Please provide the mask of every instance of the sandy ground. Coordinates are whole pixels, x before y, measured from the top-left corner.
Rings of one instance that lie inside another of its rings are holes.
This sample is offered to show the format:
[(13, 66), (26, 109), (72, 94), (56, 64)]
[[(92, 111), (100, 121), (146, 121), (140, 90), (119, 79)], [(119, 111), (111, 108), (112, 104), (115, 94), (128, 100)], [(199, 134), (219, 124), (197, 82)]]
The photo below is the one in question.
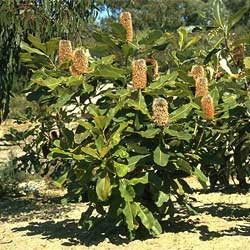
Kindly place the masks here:
[(237, 188), (233, 187), (225, 193), (221, 191), (209, 192), (202, 191), (194, 193), (192, 196), (197, 200), (193, 203), (199, 213), (196, 215), (189, 216), (184, 212), (179, 211), (175, 218), (175, 221), (168, 224), (164, 227), (165, 232), (157, 238), (141, 240), (137, 240), (129, 242), (123, 237), (117, 233), (106, 235), (92, 235), (91, 241), (84, 231), (77, 227), (77, 222), (81, 214), (86, 208), (86, 204), (78, 204), (60, 205), (60, 198), (53, 198), (45, 196), (41, 198), (12, 198), (0, 200), (0, 250), (30, 250), (51, 249), (52, 250), (67, 249), (90, 249), (94, 250), (128, 249), (134, 250), (138, 249), (149, 250), (153, 249), (184, 250), (198, 249), (210, 250), (214, 249), (219, 250), (249, 249), (250, 243), (250, 197), (249, 192), (239, 194)]

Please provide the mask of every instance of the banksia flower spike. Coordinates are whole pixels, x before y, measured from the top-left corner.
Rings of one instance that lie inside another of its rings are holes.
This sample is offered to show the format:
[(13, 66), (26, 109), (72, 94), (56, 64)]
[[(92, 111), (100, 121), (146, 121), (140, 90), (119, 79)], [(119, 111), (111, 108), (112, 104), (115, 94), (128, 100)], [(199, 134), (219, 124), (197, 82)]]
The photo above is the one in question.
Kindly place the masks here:
[(87, 73), (88, 69), (88, 61), (89, 55), (87, 51), (82, 48), (78, 48), (74, 50), (73, 55), (73, 63), (71, 67), (70, 66), (70, 71), (73, 76), (75, 75), (79, 75), (85, 73)]
[(120, 21), (121, 25), (125, 28), (126, 32), (126, 38), (127, 42), (132, 42), (133, 38), (133, 29), (131, 13), (129, 12), (122, 12), (120, 15)]
[(146, 87), (147, 83), (147, 67), (146, 62), (144, 59), (140, 59), (132, 62), (132, 80), (133, 88), (136, 89), (143, 89)]
[(168, 126), (169, 122), (168, 104), (168, 103), (165, 99), (161, 98), (157, 98), (155, 99), (154, 99), (152, 107), (153, 115), (153, 117), (152, 117), (155, 123), (159, 126), (164, 127)]
[(157, 79), (157, 78), (159, 75), (159, 70), (158, 63), (156, 59), (152, 58), (153, 59), (148, 59), (145, 61), (153, 66), (153, 78), (156, 79)]
[(196, 81), (195, 95), (196, 97), (200, 96), (204, 96), (208, 94), (208, 82), (207, 78), (203, 77), (199, 77), (201, 78), (197, 78)]
[(193, 65), (190, 74), (189, 72), (190, 77), (191, 75), (195, 80), (200, 77), (205, 77), (205, 70), (203, 66), (201, 65)]
[(206, 120), (212, 120), (214, 117), (214, 106), (212, 97), (208, 94), (207, 95), (202, 97), (201, 102), (202, 112), (203, 110), (204, 115)]
[(59, 50), (58, 54), (59, 60), (59, 64), (63, 64), (68, 59), (72, 59), (72, 48), (71, 41), (67, 40), (60, 40), (59, 45)]

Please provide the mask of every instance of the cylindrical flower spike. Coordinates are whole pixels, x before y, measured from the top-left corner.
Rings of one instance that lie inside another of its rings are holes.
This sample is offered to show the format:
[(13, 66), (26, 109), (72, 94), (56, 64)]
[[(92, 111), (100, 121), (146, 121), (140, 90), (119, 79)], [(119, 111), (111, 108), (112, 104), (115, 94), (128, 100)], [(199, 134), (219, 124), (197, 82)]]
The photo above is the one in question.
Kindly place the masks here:
[(153, 78), (156, 79), (157, 79), (157, 78), (159, 75), (159, 69), (157, 60), (153, 58), (149, 59), (145, 59), (147, 60), (145, 61), (153, 66)]
[(233, 58), (235, 62), (238, 65), (236, 66), (242, 67), (244, 66), (245, 50), (244, 46), (242, 43), (241, 45), (234, 47), (233, 52), (232, 51)]
[(208, 94), (207, 95), (202, 97), (201, 102), (202, 112), (203, 110), (204, 115), (206, 120), (210, 120), (214, 119), (214, 106), (212, 97)]
[(72, 48), (71, 41), (67, 40), (60, 40), (59, 45), (59, 50), (58, 54), (59, 60), (59, 64), (63, 64), (68, 59), (72, 59)]
[(203, 66), (201, 65), (193, 65), (190, 73), (188, 74), (191, 76), (195, 79), (199, 78), (200, 77), (205, 77), (205, 70)]
[(74, 50), (73, 55), (73, 63), (71, 67), (70, 66), (70, 71), (73, 76), (75, 75), (79, 75), (85, 73), (87, 73), (88, 69), (88, 61), (89, 55), (86, 50), (85, 50), (82, 48), (78, 48)]
[(153, 117), (152, 117), (155, 123), (159, 126), (164, 127), (168, 126), (169, 122), (168, 104), (168, 103), (165, 99), (161, 98), (157, 98), (155, 99), (154, 99), (152, 107), (153, 115)]
[(133, 29), (131, 13), (129, 12), (122, 12), (120, 15), (120, 21), (121, 25), (125, 28), (126, 32), (126, 38), (127, 42), (132, 42), (133, 40)]
[(208, 82), (207, 78), (203, 77), (199, 77), (201, 78), (197, 78), (196, 81), (195, 95), (196, 97), (200, 96), (204, 96), (208, 94)]
[(147, 67), (146, 62), (144, 59), (140, 59), (132, 62), (132, 80), (133, 88), (136, 89), (143, 89), (146, 87), (147, 83)]

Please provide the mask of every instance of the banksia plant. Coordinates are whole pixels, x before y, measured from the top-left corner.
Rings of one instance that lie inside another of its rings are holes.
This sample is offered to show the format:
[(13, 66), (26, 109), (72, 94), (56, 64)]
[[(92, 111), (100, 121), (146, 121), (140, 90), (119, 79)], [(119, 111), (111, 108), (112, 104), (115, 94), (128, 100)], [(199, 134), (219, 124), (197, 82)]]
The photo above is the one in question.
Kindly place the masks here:
[(208, 93), (208, 82), (207, 78), (203, 77), (200, 77), (196, 79), (196, 83), (195, 94), (196, 97), (203, 96), (207, 95)]
[(129, 12), (122, 12), (120, 15), (120, 21), (121, 25), (125, 28), (126, 32), (126, 38), (127, 42), (132, 42), (133, 38), (133, 29), (131, 13)]
[(206, 120), (210, 120), (214, 119), (214, 108), (213, 99), (208, 93), (207, 95), (202, 97), (201, 102), (202, 112), (203, 110), (204, 115)]
[(148, 59), (145, 61), (153, 66), (153, 78), (156, 79), (159, 75), (159, 70), (158, 63), (156, 59), (152, 58), (153, 59)]
[(154, 99), (152, 107), (153, 115), (152, 117), (154, 122), (159, 126), (164, 127), (168, 126), (169, 122), (168, 104), (168, 103), (165, 99), (161, 98), (158, 98)]
[(59, 64), (61, 64), (65, 63), (66, 60), (71, 59), (72, 59), (72, 48), (71, 41), (67, 40), (60, 40), (59, 45), (59, 50), (58, 54), (59, 60)]
[(140, 59), (132, 62), (132, 84), (134, 89), (143, 89), (146, 87), (147, 83), (147, 67), (146, 62), (144, 59)]
[(89, 55), (87, 51), (82, 48), (78, 48), (74, 50), (73, 55), (73, 63), (71, 67), (70, 66), (70, 71), (73, 76), (75, 75), (79, 75), (85, 73), (87, 73), (88, 69), (88, 61)]
[(241, 44), (241, 45), (234, 47), (233, 52), (232, 50), (232, 55), (234, 60), (237, 65), (237, 66), (242, 67), (244, 66), (245, 50), (244, 45)]
[(201, 65), (193, 65), (191, 71), (190, 73), (189, 71), (189, 75), (193, 77), (195, 79), (199, 78), (200, 76), (200, 78), (205, 77), (205, 70), (203, 66)]

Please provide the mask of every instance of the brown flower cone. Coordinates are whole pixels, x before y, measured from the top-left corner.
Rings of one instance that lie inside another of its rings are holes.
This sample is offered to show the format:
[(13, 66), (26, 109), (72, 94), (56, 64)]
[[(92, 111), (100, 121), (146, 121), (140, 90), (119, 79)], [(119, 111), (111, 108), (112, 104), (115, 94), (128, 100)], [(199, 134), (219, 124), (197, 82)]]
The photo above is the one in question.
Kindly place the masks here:
[(73, 55), (73, 63), (71, 67), (70, 66), (70, 71), (73, 76), (75, 75), (79, 75), (85, 73), (87, 73), (88, 69), (88, 56), (84, 49), (82, 48), (78, 48), (74, 50)]
[(152, 109), (153, 113), (153, 117), (152, 117), (155, 123), (159, 126), (165, 127), (168, 126), (169, 122), (168, 104), (168, 103), (165, 99), (161, 98), (156, 98), (153, 102)]
[(196, 97), (200, 96), (204, 96), (208, 94), (208, 82), (207, 78), (203, 77), (201, 78), (197, 78), (196, 80), (196, 84), (195, 95)]
[(193, 65), (190, 73), (188, 74), (191, 76), (195, 79), (205, 77), (205, 70), (203, 66), (201, 65)]
[(159, 72), (158, 61), (156, 59), (152, 58), (153, 59), (148, 59), (145, 61), (153, 66), (153, 78), (156, 79), (157, 79), (158, 75), (159, 77)]
[(59, 60), (59, 64), (63, 64), (68, 59), (72, 59), (72, 48), (71, 41), (67, 40), (60, 40), (59, 45), (59, 50), (58, 54)]
[(126, 32), (126, 38), (127, 42), (132, 42), (133, 40), (133, 29), (131, 13), (129, 12), (122, 12), (120, 15), (120, 21), (121, 25), (125, 28)]
[(212, 97), (208, 94), (209, 95), (203, 96), (203, 98), (201, 100), (201, 104), (202, 110), (204, 114), (206, 120), (210, 120), (214, 119), (214, 106)]
[(237, 46), (234, 48), (232, 53), (233, 57), (233, 58), (235, 62), (238, 66), (242, 67), (244, 66), (245, 50), (244, 45), (240, 44), (242, 45)]
[(146, 62), (144, 59), (140, 59), (132, 62), (132, 80), (133, 88), (136, 89), (143, 89), (146, 87), (147, 83), (147, 69)]

